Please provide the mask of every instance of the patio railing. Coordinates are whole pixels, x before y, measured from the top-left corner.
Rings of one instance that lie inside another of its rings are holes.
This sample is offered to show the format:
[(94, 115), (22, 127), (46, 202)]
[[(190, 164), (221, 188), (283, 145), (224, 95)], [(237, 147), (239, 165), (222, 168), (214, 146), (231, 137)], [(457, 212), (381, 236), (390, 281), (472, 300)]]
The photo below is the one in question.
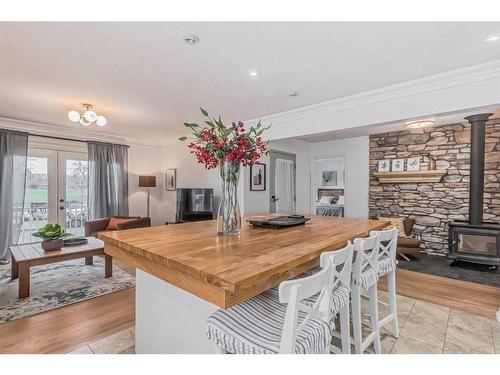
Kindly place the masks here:
[[(30, 202), (26, 202), (24, 206), (23, 215), (23, 223), (18, 242), (19, 244), (26, 243), (37, 242), (41, 239), (32, 236), (32, 233), (36, 232), (39, 228), (44, 226), (48, 221), (48, 210), (47, 203)], [(78, 201), (72, 200), (74, 201), (68, 201), (66, 207), (66, 214), (65, 227), (66, 231), (76, 236), (84, 235), (84, 224), (88, 219), (87, 202)]]

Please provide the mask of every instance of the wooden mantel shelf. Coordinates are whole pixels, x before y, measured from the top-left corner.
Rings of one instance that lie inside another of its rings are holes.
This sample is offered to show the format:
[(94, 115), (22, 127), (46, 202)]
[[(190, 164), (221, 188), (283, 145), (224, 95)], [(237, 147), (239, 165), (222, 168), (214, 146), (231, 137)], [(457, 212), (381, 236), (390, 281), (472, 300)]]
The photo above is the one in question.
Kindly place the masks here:
[(422, 170), (420, 171), (411, 171), (389, 172), (374, 172), (374, 176), (377, 177), (380, 183), (440, 183), (442, 176), (447, 172), (443, 170)]

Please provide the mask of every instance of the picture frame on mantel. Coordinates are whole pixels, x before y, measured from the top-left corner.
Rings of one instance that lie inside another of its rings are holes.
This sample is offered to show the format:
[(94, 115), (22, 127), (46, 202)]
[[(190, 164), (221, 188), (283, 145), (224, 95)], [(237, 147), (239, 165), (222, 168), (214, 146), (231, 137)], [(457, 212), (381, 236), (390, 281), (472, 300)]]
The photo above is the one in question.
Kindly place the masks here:
[(415, 157), (413, 158), (408, 158), (407, 161), (407, 166), (406, 170), (409, 171), (419, 171), (420, 169), (420, 157)]
[(266, 164), (260, 163), (256, 163), (250, 167), (250, 191), (266, 191)]
[(393, 172), (397, 172), (404, 171), (404, 159), (393, 159), (392, 162), (392, 170)]
[(165, 175), (165, 187), (167, 191), (175, 191), (176, 189), (176, 169), (167, 169)]
[(390, 160), (386, 159), (382, 160), (381, 159), (378, 163), (378, 172), (389, 172), (390, 170)]

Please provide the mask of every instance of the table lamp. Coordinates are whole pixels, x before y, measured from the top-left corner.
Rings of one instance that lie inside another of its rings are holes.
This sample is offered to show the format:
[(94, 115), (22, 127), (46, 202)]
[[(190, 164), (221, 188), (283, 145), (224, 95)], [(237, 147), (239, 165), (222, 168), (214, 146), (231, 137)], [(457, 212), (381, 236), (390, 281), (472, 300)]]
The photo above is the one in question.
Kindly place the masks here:
[[(143, 187), (148, 188), (156, 187), (156, 176), (139, 176), (139, 187)], [(147, 189), (147, 216), (150, 217), (150, 189)]]

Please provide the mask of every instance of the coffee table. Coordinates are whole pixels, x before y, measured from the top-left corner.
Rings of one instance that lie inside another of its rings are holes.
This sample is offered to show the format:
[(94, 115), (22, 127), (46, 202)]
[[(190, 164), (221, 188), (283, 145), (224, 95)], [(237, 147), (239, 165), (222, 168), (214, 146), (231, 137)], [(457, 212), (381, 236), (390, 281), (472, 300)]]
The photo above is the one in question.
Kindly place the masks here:
[(87, 237), (88, 243), (74, 246), (64, 246), (61, 250), (53, 251), (44, 251), (41, 247), (41, 243), (34, 243), (18, 245), (13, 245), (9, 247), (12, 257), (12, 268), (11, 279), (19, 278), (19, 287), (18, 298), (24, 298), (30, 296), (30, 267), (49, 264), (80, 258), (85, 258), (85, 265), (93, 265), (93, 256), (98, 255), (104, 255), (105, 265), (105, 278), (112, 277), (112, 257), (104, 253), (104, 242), (94, 237)]

